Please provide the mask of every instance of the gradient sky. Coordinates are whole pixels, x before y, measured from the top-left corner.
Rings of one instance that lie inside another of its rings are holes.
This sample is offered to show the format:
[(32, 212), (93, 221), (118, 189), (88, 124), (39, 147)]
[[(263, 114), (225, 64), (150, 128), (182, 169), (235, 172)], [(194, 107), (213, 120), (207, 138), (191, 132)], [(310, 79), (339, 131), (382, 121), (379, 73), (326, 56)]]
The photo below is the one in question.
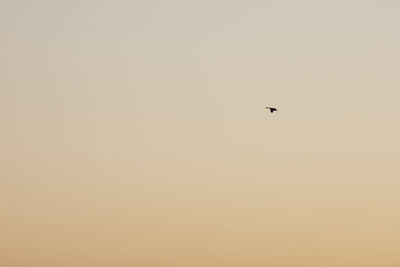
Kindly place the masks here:
[[(395, 0), (293, 0), (111, 1), (77, 0), (53, 1), (1, 0), (0, 5), (0, 147), (0, 265), (7, 267), (100, 267), (105, 266), (176, 267), (266, 267), (337, 267), (400, 266), (400, 125), (399, 121), (400, 77), (400, 2)], [(280, 110), (272, 115), (266, 112), (265, 105), (276, 107)]]

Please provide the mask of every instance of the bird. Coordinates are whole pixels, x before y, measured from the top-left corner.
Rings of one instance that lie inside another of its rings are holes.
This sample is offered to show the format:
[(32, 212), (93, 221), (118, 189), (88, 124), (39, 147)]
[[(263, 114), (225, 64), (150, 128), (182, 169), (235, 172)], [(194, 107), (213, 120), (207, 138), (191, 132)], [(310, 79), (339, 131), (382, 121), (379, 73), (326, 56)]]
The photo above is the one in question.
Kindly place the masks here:
[(266, 109), (269, 109), (272, 114), (274, 112), (277, 111), (277, 108), (270, 107), (266, 107)]

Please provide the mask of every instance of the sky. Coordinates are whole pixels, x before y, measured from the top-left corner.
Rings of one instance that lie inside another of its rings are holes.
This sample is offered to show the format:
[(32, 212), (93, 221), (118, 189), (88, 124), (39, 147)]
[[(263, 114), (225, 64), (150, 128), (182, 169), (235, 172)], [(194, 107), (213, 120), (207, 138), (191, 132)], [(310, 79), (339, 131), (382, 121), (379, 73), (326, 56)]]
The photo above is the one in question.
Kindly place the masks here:
[[(400, 59), (400, 2), (393, 0), (230, 0), (169, 0), (98, 1), (90, 0), (49, 1), (1, 0), (0, 5), (0, 232), (0, 265), (10, 267), (61, 267), (120, 266), (163, 267), (197, 266), (224, 267), (292, 267), (337, 267), (400, 266), (400, 168), (399, 77)], [(278, 112), (270, 115), (264, 106), (278, 107)]]

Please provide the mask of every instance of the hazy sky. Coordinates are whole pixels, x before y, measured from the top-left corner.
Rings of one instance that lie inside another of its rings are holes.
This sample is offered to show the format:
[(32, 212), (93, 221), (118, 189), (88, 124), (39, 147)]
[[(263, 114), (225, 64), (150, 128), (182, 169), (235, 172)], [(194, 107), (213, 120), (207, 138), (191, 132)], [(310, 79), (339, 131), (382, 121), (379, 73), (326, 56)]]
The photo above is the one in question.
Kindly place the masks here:
[[(76, 267), (127, 266), (150, 267), (257, 267), (274, 266), (335, 267), (400, 266), (400, 125), (399, 121), (400, 77), (400, 2), (395, 0), (292, 0), (112, 1), (76, 0), (54, 1), (0, 0), (0, 251), (0, 265), (10, 267)], [(272, 115), (265, 110), (266, 105), (276, 107), (280, 110)]]

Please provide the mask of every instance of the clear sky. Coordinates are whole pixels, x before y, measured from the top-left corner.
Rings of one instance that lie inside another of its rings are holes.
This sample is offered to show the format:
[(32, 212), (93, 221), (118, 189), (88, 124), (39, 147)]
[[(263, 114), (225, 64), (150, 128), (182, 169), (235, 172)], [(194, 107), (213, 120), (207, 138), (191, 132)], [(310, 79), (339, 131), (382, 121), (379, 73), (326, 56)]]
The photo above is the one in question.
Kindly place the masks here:
[[(400, 77), (400, 2), (395, 0), (251, 0), (147, 1), (41, 0), (1, 0), (0, 5), (0, 229), (1, 267), (76, 267), (129, 266), (152, 267), (266, 267), (337, 267), (400, 266), (400, 125), (399, 121)], [(278, 108), (278, 113), (270, 114), (265, 109), (266, 105)]]

